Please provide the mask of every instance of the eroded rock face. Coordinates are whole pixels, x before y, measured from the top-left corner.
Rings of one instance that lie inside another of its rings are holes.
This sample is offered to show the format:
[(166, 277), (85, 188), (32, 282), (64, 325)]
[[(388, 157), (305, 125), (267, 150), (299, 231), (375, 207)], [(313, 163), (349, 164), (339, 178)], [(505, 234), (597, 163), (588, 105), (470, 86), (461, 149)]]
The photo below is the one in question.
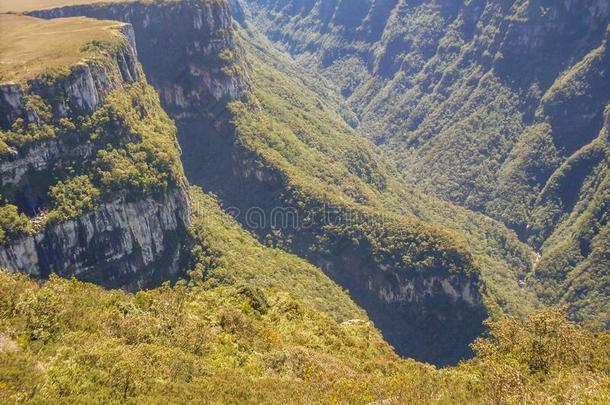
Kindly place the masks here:
[[(53, 115), (56, 119), (69, 117), (89, 115), (100, 107), (109, 93), (113, 90), (127, 83), (133, 83), (141, 79), (142, 74), (138, 65), (136, 49), (132, 46), (133, 40), (133, 30), (130, 25), (126, 25), (120, 30), (128, 40), (127, 44), (112, 55), (111, 60), (112, 66), (106, 66), (94, 61), (83, 62), (73, 67), (67, 76), (54, 79), (50, 81), (45, 78), (38, 78), (28, 81), (28, 94), (40, 97), (50, 105)], [(25, 94), (21, 84), (0, 84), (0, 127), (8, 130), (17, 118), (22, 118), (27, 123), (38, 123), (40, 119), (34, 111), (26, 111), (23, 104)]]
[(67, 7), (30, 13), (36, 17), (51, 18), (78, 16), (117, 20), (130, 23), (135, 31), (135, 42), (139, 57), (149, 82), (159, 93), (163, 107), (174, 119), (193, 118), (203, 118), (211, 120), (224, 113), (226, 103), (239, 97), (241, 91), (246, 85), (246, 79), (239, 70), (242, 55), (235, 43), (231, 16), (228, 5), (224, 2), (214, 2), (191, 0), (177, 2), (105, 4)]
[[(178, 184), (163, 192), (141, 196), (122, 190), (112, 195), (90, 212), (71, 220), (48, 224), (37, 234), (19, 238), (8, 245), (0, 246), (0, 267), (44, 278), (53, 273), (66, 277), (74, 276), (109, 287), (135, 290), (154, 286), (179, 274), (190, 211), (186, 184)], [(92, 60), (74, 66), (68, 75), (51, 78), (37, 78), (28, 82), (27, 91), (19, 84), (5, 84), (0, 86), (0, 127), (8, 131), (18, 118), (29, 124), (41, 124), (41, 111), (52, 116), (44, 119), (45, 125), (55, 126), (63, 117), (72, 120), (91, 115), (103, 105), (112, 91), (145, 79), (138, 61), (133, 32), (130, 24), (120, 29), (127, 39), (122, 47), (102, 61)], [(86, 161), (110, 143), (115, 147), (140, 140), (116, 122), (116, 133), (105, 133), (91, 140), (88, 133), (55, 134), (52, 138), (28, 141), (0, 157), (0, 190), (4, 196), (11, 195), (22, 212), (32, 215), (39, 214), (38, 200), (44, 199), (49, 186), (53, 184), (53, 174), (56, 167), (66, 162)], [(35, 100), (39, 107), (27, 107), (28, 100)]]
[(367, 310), (368, 315), (399, 354), (439, 365), (454, 364), (461, 359), (470, 355), (469, 344), (484, 331), (483, 321), (488, 315), (481, 294), (481, 283), (476, 275), (454, 274), (416, 274), (398, 270), (389, 265), (376, 265), (362, 252), (355, 250), (344, 253), (339, 261), (321, 257), (311, 257), (312, 261), (322, 267), (329, 276), (349, 292), (354, 301)]
[[(3, 128), (7, 128), (19, 117), (23, 114), (23, 110), (21, 109), (23, 93), (20, 85), (14, 84), (4, 84), (0, 86), (0, 126)], [(28, 121), (35, 121), (36, 117), (28, 117)]]
[(73, 220), (49, 226), (44, 232), (33, 236), (24, 237), (8, 247), (0, 248), (0, 267), (44, 278), (53, 273), (66, 277), (75, 276), (81, 280), (94, 282), (108, 287), (135, 290), (154, 286), (179, 274), (181, 248), (189, 216), (187, 196), (183, 189), (176, 189), (166, 195), (150, 196), (138, 201), (129, 201), (123, 197), (102, 205), (94, 211)]
[(85, 159), (91, 157), (97, 146), (92, 143), (77, 143), (62, 139), (53, 139), (39, 142), (32, 146), (21, 152), (15, 150), (10, 156), (0, 161), (0, 186), (21, 186), (30, 171), (39, 172), (49, 170), (55, 162), (61, 159)]

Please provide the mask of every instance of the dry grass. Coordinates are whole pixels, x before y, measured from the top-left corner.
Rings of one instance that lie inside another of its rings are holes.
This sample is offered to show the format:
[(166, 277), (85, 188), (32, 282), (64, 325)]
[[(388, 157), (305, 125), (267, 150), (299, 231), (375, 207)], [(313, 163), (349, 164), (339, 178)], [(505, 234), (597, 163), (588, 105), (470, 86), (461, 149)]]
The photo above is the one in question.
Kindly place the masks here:
[(35, 10), (40, 10), (72, 5), (79, 5), (99, 3), (124, 2), (129, 1), (135, 1), (133, 0), (0, 0), (0, 13), (13, 12), (25, 12)]
[(19, 82), (31, 79), (47, 70), (56, 70), (72, 66), (90, 55), (83, 51), (83, 45), (94, 40), (113, 42), (121, 39), (120, 33), (116, 29), (124, 24), (118, 22), (89, 19), (81, 17), (46, 20), (20, 15), (0, 15), (0, 82)]

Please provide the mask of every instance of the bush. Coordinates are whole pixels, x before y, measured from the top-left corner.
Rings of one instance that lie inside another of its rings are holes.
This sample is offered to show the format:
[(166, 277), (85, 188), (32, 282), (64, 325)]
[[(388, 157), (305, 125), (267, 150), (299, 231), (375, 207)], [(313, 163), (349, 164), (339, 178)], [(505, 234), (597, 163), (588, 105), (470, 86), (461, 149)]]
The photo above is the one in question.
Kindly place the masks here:
[(90, 179), (86, 176), (77, 176), (51, 187), (50, 194), (54, 207), (52, 214), (53, 218), (63, 221), (69, 220), (77, 217), (95, 208), (101, 196), (101, 191), (93, 186)]
[(10, 240), (20, 236), (28, 234), (33, 231), (32, 225), (29, 219), (26, 215), (19, 213), (16, 206), (8, 204), (0, 207), (0, 244), (6, 244)]

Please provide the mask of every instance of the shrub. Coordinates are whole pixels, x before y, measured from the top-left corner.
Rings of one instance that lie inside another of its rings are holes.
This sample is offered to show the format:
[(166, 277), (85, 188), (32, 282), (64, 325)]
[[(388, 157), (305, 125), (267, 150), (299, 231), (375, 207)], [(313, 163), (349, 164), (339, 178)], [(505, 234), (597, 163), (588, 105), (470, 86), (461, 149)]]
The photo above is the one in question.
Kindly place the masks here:
[(26, 215), (19, 213), (16, 206), (8, 204), (0, 207), (0, 244), (6, 244), (10, 240), (20, 236), (28, 234), (33, 231), (32, 225), (29, 219)]
[(51, 188), (50, 195), (54, 205), (52, 214), (54, 219), (65, 221), (75, 218), (95, 208), (100, 198), (101, 194), (100, 190), (93, 185), (88, 176), (78, 176), (59, 183)]

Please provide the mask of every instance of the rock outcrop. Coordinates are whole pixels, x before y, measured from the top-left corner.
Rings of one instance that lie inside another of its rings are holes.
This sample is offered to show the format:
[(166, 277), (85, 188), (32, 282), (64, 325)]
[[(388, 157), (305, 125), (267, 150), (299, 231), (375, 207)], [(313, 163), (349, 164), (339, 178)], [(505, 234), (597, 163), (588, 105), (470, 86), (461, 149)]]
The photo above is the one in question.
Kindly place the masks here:
[(76, 277), (81, 280), (92, 282), (112, 288), (123, 288), (134, 290), (152, 287), (181, 274), (181, 248), (189, 219), (187, 198), (183, 190), (176, 189), (166, 195), (150, 196), (138, 201), (129, 202), (124, 196), (109, 203), (103, 204), (93, 211), (73, 220), (49, 226), (41, 233), (21, 238), (7, 247), (0, 247), (0, 267), (44, 278), (54, 273), (64, 277)]
[[(91, 163), (101, 149), (121, 148), (130, 143), (136, 144), (142, 141), (121, 118), (108, 118), (115, 121), (97, 135), (80, 129), (74, 123), (84, 122), (107, 103), (111, 92), (125, 92), (129, 86), (146, 86), (146, 79), (138, 62), (133, 31), (130, 25), (126, 24), (119, 29), (124, 39), (119, 46), (99, 53), (99, 57), (85, 60), (70, 68), (68, 73), (34, 78), (23, 84), (0, 84), (0, 128), (4, 131), (16, 130), (14, 124), (19, 121), (17, 130), (29, 135), (23, 135), (21, 141), (12, 140), (9, 152), (0, 155), (0, 195), (23, 212), (38, 220), (45, 217), (49, 202), (49, 190), (56, 182), (56, 173), (62, 173), (62, 178), (70, 178), (63, 166), (76, 167), (83, 162)], [(108, 192), (96, 206), (79, 216), (68, 220), (52, 220), (33, 234), (20, 237), (0, 246), (0, 267), (45, 278), (53, 272), (66, 277), (74, 276), (109, 287), (135, 289), (152, 287), (179, 274), (189, 219), (189, 205), (186, 183), (179, 181), (163, 191), (150, 192), (143, 195), (127, 189)], [(148, 99), (149, 106), (138, 106), (144, 118), (150, 113), (150, 108), (161, 110), (158, 101)], [(71, 128), (65, 133), (61, 123), (66, 121)], [(174, 133), (162, 134), (171, 139)]]
[(175, 2), (136, 2), (100, 4), (63, 7), (55, 9), (32, 12), (31, 15), (43, 18), (79, 16), (122, 21), (131, 24), (135, 32), (135, 42), (141, 63), (148, 80), (160, 95), (163, 108), (175, 119), (202, 118), (213, 120), (224, 113), (227, 102), (237, 98), (247, 82), (244, 72), (241, 68), (242, 56), (233, 31), (231, 14), (227, 3), (223, 1), (187, 0)]

